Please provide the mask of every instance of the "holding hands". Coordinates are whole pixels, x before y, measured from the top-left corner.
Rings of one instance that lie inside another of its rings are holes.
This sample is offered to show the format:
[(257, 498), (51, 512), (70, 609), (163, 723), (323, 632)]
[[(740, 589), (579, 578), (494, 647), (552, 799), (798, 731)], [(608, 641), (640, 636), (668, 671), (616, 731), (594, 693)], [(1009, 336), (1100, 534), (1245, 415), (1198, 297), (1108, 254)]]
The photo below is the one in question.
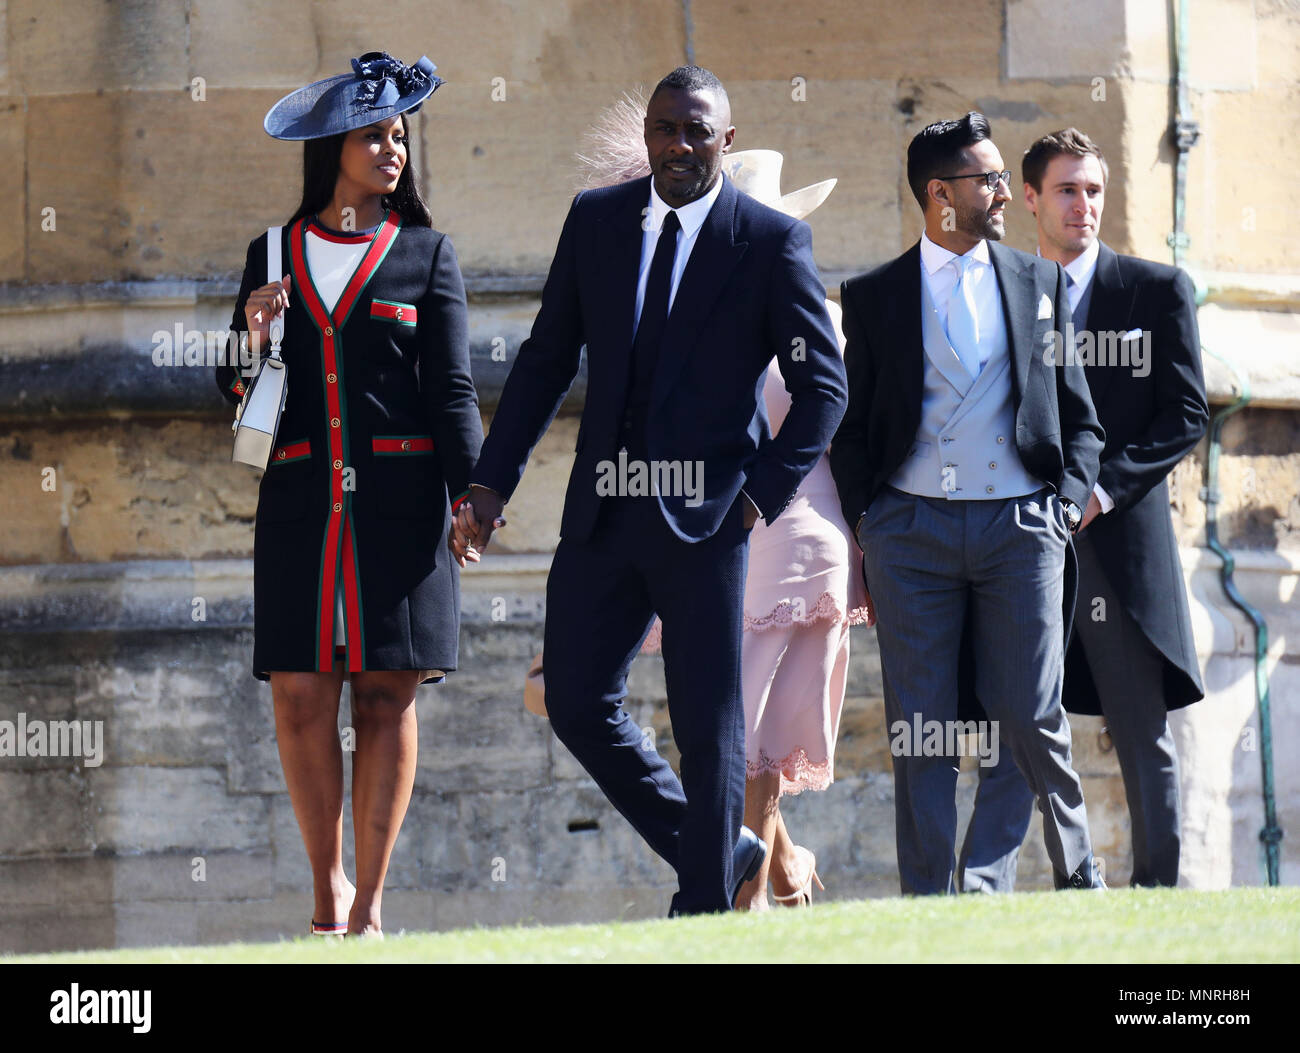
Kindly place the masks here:
[(500, 495), (486, 487), (472, 484), (469, 495), (459, 508), (454, 518), (449, 537), (449, 545), (459, 565), (464, 568), (466, 561), (475, 562), (480, 561), (480, 551), (485, 550), (495, 529), (505, 526), (507, 521), (502, 514), (504, 503)]

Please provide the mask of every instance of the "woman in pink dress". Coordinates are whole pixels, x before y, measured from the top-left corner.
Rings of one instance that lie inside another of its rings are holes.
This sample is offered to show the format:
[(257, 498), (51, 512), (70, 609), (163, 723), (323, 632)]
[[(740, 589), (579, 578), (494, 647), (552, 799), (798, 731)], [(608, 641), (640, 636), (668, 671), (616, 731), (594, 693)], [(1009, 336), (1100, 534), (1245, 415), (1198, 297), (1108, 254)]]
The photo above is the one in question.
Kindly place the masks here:
[[(792, 906), (809, 905), (814, 881), (821, 888), (812, 851), (795, 844), (787, 831), (778, 805), (781, 795), (828, 788), (833, 779), (833, 755), (845, 691), (849, 654), (849, 625), (875, 623), (861, 574), (861, 552), (846, 526), (825, 453), (797, 490), (793, 501), (770, 527), (760, 519), (751, 533), (744, 610), (742, 676), (746, 721), (747, 776), (744, 821), (770, 848), (757, 877), (741, 886), (735, 906), (741, 910), (768, 910), (767, 886), (770, 880), (776, 903)], [(783, 196), (778, 189), (782, 155), (771, 150), (737, 152), (724, 160), (724, 170), (739, 188), (767, 205), (801, 219), (822, 202), (836, 183), (831, 179)], [(771, 432), (778, 432), (791, 404), (775, 360), (765, 378), (764, 395)], [(827, 302), (839, 333), (839, 305)]]

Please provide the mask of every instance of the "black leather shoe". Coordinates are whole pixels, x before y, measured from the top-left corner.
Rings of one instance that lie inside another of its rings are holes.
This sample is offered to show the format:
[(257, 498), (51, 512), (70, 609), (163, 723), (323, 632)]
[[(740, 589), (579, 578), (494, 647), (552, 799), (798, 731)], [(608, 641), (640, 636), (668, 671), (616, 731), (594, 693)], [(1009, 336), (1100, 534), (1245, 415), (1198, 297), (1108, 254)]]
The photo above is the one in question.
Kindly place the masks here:
[(1055, 886), (1058, 890), (1067, 889), (1084, 889), (1096, 891), (1102, 891), (1108, 888), (1102, 877), (1100, 868), (1090, 853), (1070, 877), (1065, 879), (1058, 871), (1053, 870), (1053, 874)]
[(741, 825), (739, 838), (733, 851), (733, 881), (731, 891), (731, 901), (733, 906), (743, 883), (754, 878), (757, 874), (767, 854), (767, 845), (751, 829)]

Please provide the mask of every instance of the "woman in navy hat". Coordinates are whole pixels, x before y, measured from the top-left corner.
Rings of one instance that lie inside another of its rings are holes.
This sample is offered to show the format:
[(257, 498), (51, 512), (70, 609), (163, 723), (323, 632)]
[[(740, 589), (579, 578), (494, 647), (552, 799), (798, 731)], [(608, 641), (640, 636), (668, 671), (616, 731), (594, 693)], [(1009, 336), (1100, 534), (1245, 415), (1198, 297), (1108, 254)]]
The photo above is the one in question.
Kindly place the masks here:
[[(314, 875), (313, 933), (379, 934), (383, 881), (413, 786), (418, 741), (413, 700), (418, 683), (440, 680), (457, 665), (460, 573), (447, 544), (452, 509), (464, 495), (482, 440), (481, 421), (469, 364), (466, 299), (451, 240), (434, 229), (408, 156), (408, 119), (441, 83), (427, 57), (409, 67), (380, 52), (353, 59), (353, 73), (318, 81), (280, 100), (265, 117), (265, 130), (275, 138), (304, 141), (303, 200), (282, 233), (287, 274), (268, 282), (265, 232), (251, 243), (231, 328), (266, 339), (272, 316), (284, 310), (283, 358), (288, 370), (288, 396), (271, 462), (261, 481), (255, 531), (255, 676), (271, 682), (281, 763)], [(344, 874), (342, 859), (342, 754), (337, 715), (343, 679), (351, 679), (356, 889)], [(217, 385), (233, 404), (247, 381), (234, 367), (219, 367)]]

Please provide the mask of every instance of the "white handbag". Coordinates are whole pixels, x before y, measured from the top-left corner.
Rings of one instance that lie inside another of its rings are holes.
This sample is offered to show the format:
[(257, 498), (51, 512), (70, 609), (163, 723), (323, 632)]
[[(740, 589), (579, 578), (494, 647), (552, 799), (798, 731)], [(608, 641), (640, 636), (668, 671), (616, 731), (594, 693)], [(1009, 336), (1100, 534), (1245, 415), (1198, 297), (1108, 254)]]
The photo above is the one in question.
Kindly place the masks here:
[[(269, 356), (260, 359), (256, 373), (248, 383), (233, 424), (234, 438), (232, 461), (264, 471), (268, 466), (287, 397), (287, 370), (280, 354), (284, 323), (282, 311), (270, 321), (269, 334), (271, 346)], [(267, 259), (268, 283), (281, 279), (281, 226), (267, 229)]]

